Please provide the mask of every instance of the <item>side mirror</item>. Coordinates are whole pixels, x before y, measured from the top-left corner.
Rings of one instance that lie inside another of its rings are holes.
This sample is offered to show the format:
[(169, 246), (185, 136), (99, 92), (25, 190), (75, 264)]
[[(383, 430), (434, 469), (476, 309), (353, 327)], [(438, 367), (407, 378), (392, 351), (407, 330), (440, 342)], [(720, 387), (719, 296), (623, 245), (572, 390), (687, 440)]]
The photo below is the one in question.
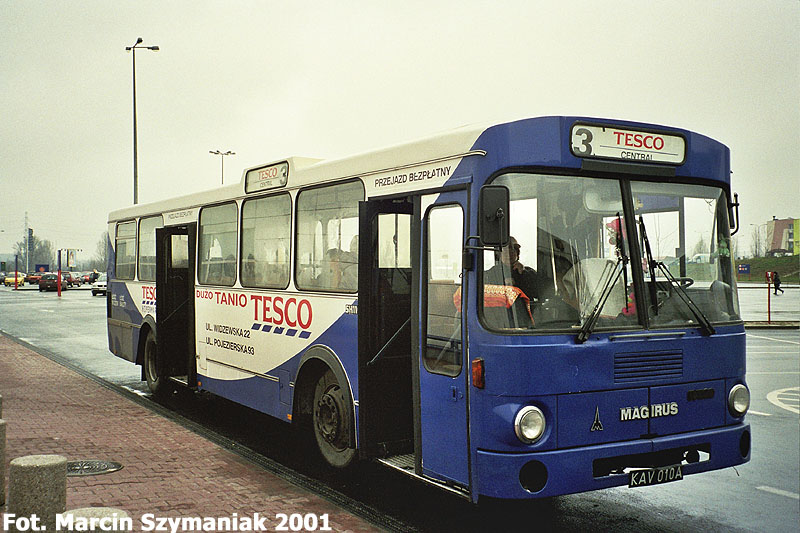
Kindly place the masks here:
[(508, 187), (498, 185), (486, 185), (481, 188), (480, 192), (478, 210), (478, 229), (481, 243), (486, 246), (502, 247), (508, 244), (510, 232), (509, 207), (510, 203)]
[(729, 203), (728, 207), (729, 213), (729, 224), (731, 231), (730, 235), (733, 236), (738, 232), (739, 228), (739, 207), (738, 194), (734, 193), (734, 198), (733, 202)]

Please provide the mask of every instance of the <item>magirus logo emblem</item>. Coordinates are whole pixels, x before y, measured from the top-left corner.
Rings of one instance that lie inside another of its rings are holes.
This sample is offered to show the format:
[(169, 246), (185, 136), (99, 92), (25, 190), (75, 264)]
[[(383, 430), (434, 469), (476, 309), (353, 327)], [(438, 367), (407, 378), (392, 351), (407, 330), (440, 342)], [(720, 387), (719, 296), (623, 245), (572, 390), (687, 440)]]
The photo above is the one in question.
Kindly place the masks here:
[(601, 431), (603, 430), (603, 426), (600, 420), (599, 410), (599, 406), (597, 406), (596, 409), (595, 417), (592, 425), (590, 429), (591, 432), (597, 431)]

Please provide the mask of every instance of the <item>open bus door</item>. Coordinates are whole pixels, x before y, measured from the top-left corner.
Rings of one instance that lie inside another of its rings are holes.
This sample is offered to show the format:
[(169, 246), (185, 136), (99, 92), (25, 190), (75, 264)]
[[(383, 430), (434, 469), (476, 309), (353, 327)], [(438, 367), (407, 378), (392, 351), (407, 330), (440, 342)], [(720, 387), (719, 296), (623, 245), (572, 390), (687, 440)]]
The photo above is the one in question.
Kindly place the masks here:
[(360, 203), (359, 271), (359, 447), (363, 456), (383, 458), (383, 462), (401, 470), (457, 487), (463, 495), (469, 485), (469, 448), (467, 414), (467, 367), (464, 360), (464, 318), (462, 314), (463, 267), (461, 263), (467, 202), (465, 190), (397, 200), (374, 200)]
[(466, 191), (453, 191), (423, 197), (421, 206), (420, 279), (419, 295), (420, 305), (419, 330), (415, 340), (419, 347), (417, 363), (418, 374), (420, 434), (418, 459), (423, 475), (457, 486), (464, 492), (469, 486), (469, 471), (468, 390), (469, 364), (465, 361), (466, 349), (466, 320), (463, 313), (468, 301), (467, 297), (462, 253), (466, 235), (465, 224), (468, 205)]
[(359, 449), (364, 457), (386, 457), (411, 454), (414, 450), (414, 428), (412, 386), (412, 370), (413, 364), (411, 340), (412, 320), (411, 302), (412, 290), (411, 228), (413, 205), (408, 198), (391, 200), (373, 200), (359, 203), (359, 266), (358, 333)]
[(156, 334), (157, 356), (157, 376), (171, 377), (185, 385), (194, 386), (197, 380), (195, 360), (194, 293), (195, 253), (196, 239), (196, 224), (177, 226), (169, 226), (156, 229), (156, 311), (157, 329)]

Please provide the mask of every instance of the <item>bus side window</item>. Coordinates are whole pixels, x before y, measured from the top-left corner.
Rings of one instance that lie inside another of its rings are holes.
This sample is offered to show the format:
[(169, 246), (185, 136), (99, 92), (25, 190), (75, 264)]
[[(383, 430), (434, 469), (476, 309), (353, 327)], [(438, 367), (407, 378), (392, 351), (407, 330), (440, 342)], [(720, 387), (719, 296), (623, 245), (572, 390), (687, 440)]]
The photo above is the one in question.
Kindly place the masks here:
[(117, 224), (115, 243), (115, 270), (117, 279), (122, 279), (133, 280), (135, 276), (136, 258), (136, 221), (130, 221)]
[(245, 200), (242, 209), (241, 264), (241, 280), (243, 287), (286, 288), (289, 282), (289, 247), (291, 227), (291, 201), (288, 194)]
[(353, 259), (351, 244), (358, 231), (358, 202), (364, 199), (364, 185), (358, 181), (353, 181), (328, 186), (307, 189), (300, 192), (297, 199), (296, 276), (296, 284), (299, 289), (344, 292), (357, 292), (357, 269), (347, 268), (357, 263), (357, 259)]
[(138, 238), (138, 255), (139, 277), (139, 281), (155, 281), (156, 277), (156, 248), (155, 229), (163, 226), (163, 220), (161, 215), (145, 218), (140, 219)]
[(198, 280), (202, 284), (232, 286), (235, 281), (235, 261), (237, 241), (237, 221), (238, 209), (235, 203), (226, 204), (203, 208), (200, 213), (198, 246), (199, 250)]

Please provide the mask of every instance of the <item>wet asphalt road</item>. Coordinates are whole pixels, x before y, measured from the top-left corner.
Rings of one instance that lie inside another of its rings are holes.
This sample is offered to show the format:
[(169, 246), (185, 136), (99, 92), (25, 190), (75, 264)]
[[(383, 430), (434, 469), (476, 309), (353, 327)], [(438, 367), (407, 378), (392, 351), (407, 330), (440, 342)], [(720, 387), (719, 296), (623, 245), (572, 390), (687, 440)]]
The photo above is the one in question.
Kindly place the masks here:
[[(740, 467), (693, 476), (678, 483), (635, 489), (620, 488), (517, 504), (491, 501), (475, 506), (371, 463), (362, 464), (351, 474), (322, 475), (297, 452), (297, 437), (286, 432), (286, 425), (216, 397), (179, 393), (167, 402), (168, 409), (237, 445), (310, 479), (324, 493), (336, 494), (334, 499), (369, 516), (385, 516), (387, 521), (378, 523), (387, 529), (415, 531), (735, 531), (797, 531), (800, 520), (800, 336), (798, 330), (748, 329), (748, 380), (753, 398), (748, 418), (753, 434), (752, 461)], [(145, 383), (141, 382), (139, 368), (108, 353), (105, 325), (105, 299), (84, 289), (69, 290), (59, 299), (55, 293), (40, 293), (35, 290), (13, 291), (4, 287), (0, 289), (0, 330), (39, 349), (50, 352), (87, 372), (149, 399)], [(781, 303), (788, 318), (796, 320), (800, 310), (800, 289), (788, 289)], [(754, 289), (740, 290), (744, 318), (759, 319), (753, 306), (759, 306)]]

